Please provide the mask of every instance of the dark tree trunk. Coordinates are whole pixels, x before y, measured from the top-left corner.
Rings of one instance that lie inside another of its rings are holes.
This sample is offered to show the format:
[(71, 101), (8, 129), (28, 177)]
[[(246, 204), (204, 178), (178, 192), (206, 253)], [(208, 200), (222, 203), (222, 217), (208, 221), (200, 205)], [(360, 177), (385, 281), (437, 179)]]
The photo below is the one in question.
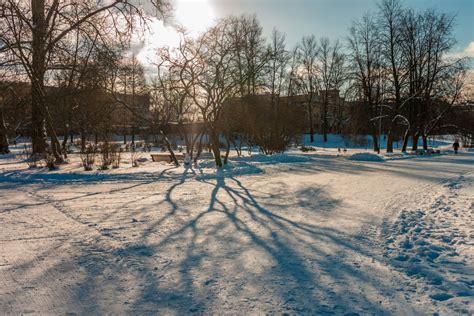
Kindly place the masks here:
[(423, 149), (426, 150), (428, 149), (428, 146), (427, 135), (423, 134), (422, 135)]
[(86, 137), (85, 132), (82, 128), (80, 132), (81, 142), (81, 153), (84, 153), (86, 148)]
[(204, 131), (200, 136), (198, 144), (197, 152), (194, 158), (194, 162), (197, 163), (197, 161), (202, 152), (202, 143), (204, 135)]
[(67, 146), (68, 136), (69, 132), (67, 127), (65, 127), (65, 130), (63, 140), (61, 146), (61, 150), (64, 155), (64, 156), (67, 160)]
[(380, 152), (380, 150), (378, 142), (378, 136), (376, 131), (376, 127), (374, 126), (372, 126), (372, 130), (373, 144), (373, 148), (375, 152)]
[(412, 145), (412, 150), (414, 151), (418, 150), (418, 145), (419, 135), (421, 135), (417, 132), (416, 131), (413, 135), (412, 140), (413, 144)]
[(314, 130), (313, 115), (311, 102), (309, 102), (308, 109), (309, 126), (310, 138), (310, 142), (313, 143), (314, 143)]
[(231, 143), (230, 142), (229, 136), (226, 133), (226, 151), (224, 160), (224, 164), (227, 164), (228, 163), (228, 159), (230, 152)]
[(403, 143), (401, 151), (404, 152), (408, 151), (407, 150), (409, 138), (410, 133), (410, 129), (408, 128), (407, 128), (404, 135)]
[(3, 109), (1, 109), (0, 112), (0, 154), (6, 154), (10, 152), (9, 147), (7, 131), (3, 113)]
[(387, 145), (386, 152), (389, 153), (393, 153), (393, 147), (394, 137), (392, 129), (394, 127), (392, 126), (391, 125), (387, 133)]
[(178, 161), (170, 143), (164, 132), (161, 130), (160, 129), (160, 133), (163, 138), (164, 143), (165, 141), (165, 146), (166, 146), (168, 151), (169, 151), (171, 157), (171, 161), (177, 166), (179, 166), (180, 165)]
[(214, 155), (215, 163), (216, 161), (216, 166), (220, 168), (223, 164), (222, 165), (222, 160), (220, 155), (219, 140), (219, 134), (217, 131), (213, 130), (211, 130), (211, 148)]
[(44, 87), (45, 65), (45, 32), (46, 28), (45, 21), (45, 0), (31, 0), (32, 16), (32, 21), (35, 26), (32, 33), (32, 84), (31, 88), (32, 116), (31, 132), (33, 153), (45, 153), (47, 148), (47, 141), (44, 102)]
[(322, 123), (323, 141), (327, 143), (328, 122), (327, 117), (328, 108), (328, 104), (327, 97), (326, 95), (325, 100), (323, 106), (323, 114)]

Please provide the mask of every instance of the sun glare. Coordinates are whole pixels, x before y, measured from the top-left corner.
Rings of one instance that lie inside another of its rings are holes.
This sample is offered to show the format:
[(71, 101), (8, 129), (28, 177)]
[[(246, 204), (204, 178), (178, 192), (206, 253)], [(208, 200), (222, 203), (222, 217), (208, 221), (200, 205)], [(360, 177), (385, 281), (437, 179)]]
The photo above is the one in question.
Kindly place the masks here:
[(193, 35), (197, 34), (204, 31), (207, 27), (211, 26), (216, 18), (215, 11), (209, 0), (178, 0), (175, 7), (175, 14), (177, 21), (189, 31)]

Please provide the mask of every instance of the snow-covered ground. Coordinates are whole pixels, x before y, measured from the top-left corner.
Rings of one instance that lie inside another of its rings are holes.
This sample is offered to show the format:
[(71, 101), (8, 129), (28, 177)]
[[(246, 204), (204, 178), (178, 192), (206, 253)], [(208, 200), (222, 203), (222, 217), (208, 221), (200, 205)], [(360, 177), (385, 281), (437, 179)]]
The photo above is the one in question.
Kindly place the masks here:
[(201, 167), (188, 169), (149, 161), (133, 169), (126, 160), (121, 168), (114, 170), (85, 172), (80, 169), (77, 155), (71, 155), (71, 163), (51, 172), (40, 169), (28, 170), (26, 165), (13, 156), (0, 159), (0, 295), (0, 314), (88, 314), (262, 314), (266, 313), (355, 315), (468, 314), (474, 312), (473, 279), (474, 153), (466, 151), (407, 159), (386, 159), (382, 162), (354, 161), (346, 158), (358, 151), (319, 150), (303, 154), (296, 151), (284, 155), (232, 158), (230, 167), (217, 172), (210, 162), (202, 162)]

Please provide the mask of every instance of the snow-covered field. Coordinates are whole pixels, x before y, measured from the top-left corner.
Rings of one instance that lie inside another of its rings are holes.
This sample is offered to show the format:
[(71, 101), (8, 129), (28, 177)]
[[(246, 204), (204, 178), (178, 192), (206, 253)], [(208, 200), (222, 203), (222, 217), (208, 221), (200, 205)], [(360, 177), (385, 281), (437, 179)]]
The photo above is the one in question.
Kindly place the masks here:
[(346, 159), (357, 151), (340, 154), (336, 149), (304, 153), (295, 152), (271, 157), (257, 156), (232, 159), (230, 167), (217, 172), (208, 161), (199, 167), (187, 169), (149, 161), (134, 169), (125, 161), (121, 169), (86, 172), (79, 167), (78, 157), (72, 154), (71, 163), (51, 172), (41, 169), (28, 170), (26, 165), (13, 156), (0, 158), (0, 295), (0, 314), (199, 314), (321, 314), (352, 315), (471, 314), (474, 310), (474, 223), (474, 152), (463, 151), (457, 155), (447, 152), (442, 155), (424, 156), (413, 159), (384, 159), (378, 162)]

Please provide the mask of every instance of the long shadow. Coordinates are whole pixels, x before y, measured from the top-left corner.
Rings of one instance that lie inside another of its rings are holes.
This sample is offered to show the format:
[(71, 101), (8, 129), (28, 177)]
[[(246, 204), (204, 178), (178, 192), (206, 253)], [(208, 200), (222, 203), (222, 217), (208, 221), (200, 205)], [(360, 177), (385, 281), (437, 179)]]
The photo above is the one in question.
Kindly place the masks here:
[[(197, 294), (200, 290), (194, 287), (192, 269), (199, 267), (203, 259), (215, 260), (223, 254), (209, 251), (196, 243), (197, 238), (214, 242), (222, 237), (224, 229), (230, 223), (234, 228), (233, 236), (222, 238), (222, 246), (232, 253), (231, 249), (239, 239), (234, 235), (241, 235), (251, 240), (246, 249), (257, 249), (264, 255), (268, 255), (277, 265), (262, 274), (262, 285), (272, 279), (285, 280), (285, 286), (272, 287), (273, 295), (278, 296), (288, 310), (309, 313), (323, 311), (327, 308), (319, 304), (315, 292), (324, 292), (324, 288), (318, 288), (318, 272), (309, 266), (308, 255), (301, 254), (298, 248), (306, 248), (316, 254), (320, 254), (322, 258), (319, 266), (327, 265), (331, 278), (338, 279), (344, 274), (352, 276), (360, 274), (354, 267), (343, 262), (338, 262), (338, 266), (343, 270), (333, 271), (329, 268), (336, 262), (315, 243), (333, 242), (341, 247), (368, 256), (367, 252), (353, 243), (353, 240), (343, 238), (344, 234), (335, 230), (318, 227), (317, 225), (298, 222), (277, 214), (261, 205), (248, 189), (236, 178), (218, 177), (214, 182), (210, 180), (197, 180), (202, 183), (213, 186), (207, 209), (198, 213), (186, 223), (154, 244), (153, 248), (157, 250), (166, 248), (179, 242), (187, 243), (184, 259), (179, 263), (180, 279), (183, 286), (180, 292)], [(217, 213), (225, 216), (216, 219), (211, 228), (205, 228), (204, 222), (210, 213)], [(377, 303), (365, 298), (364, 305), (371, 310), (385, 312)], [(212, 302), (199, 301), (198, 307), (192, 311), (206, 312)], [(210, 275), (211, 279), (225, 279), (225, 275), (218, 271)], [(163, 220), (152, 224), (144, 238), (153, 230), (158, 229)], [(360, 282), (372, 282), (368, 276), (359, 276)], [(173, 216), (178, 207), (174, 206), (166, 216)], [(178, 185), (173, 185), (169, 191), (175, 191)], [(263, 230), (252, 228), (257, 223)], [(166, 199), (171, 199), (172, 194), (168, 191)], [(288, 282), (294, 286), (288, 289)], [(138, 300), (136, 308), (143, 300)], [(231, 187), (226, 181), (233, 182)], [(334, 205), (338, 202), (332, 201)], [(327, 199), (327, 196), (320, 196)]]
[[(149, 209), (158, 213), (157, 219), (146, 224), (137, 241), (130, 243), (118, 243), (112, 248), (100, 239), (93, 245), (85, 245), (71, 261), (59, 263), (48, 270), (56, 274), (73, 264), (82, 269), (86, 277), (74, 290), (75, 298), (85, 303), (80, 313), (107, 312), (105, 293), (123, 297), (128, 292), (132, 293), (121, 309), (133, 313), (151, 313), (168, 312), (180, 314), (198, 313), (211, 313), (222, 300), (219, 296), (222, 292), (243, 296), (253, 295), (257, 303), (254, 309), (243, 302), (229, 303), (230, 312), (238, 312), (239, 303), (248, 310), (308, 314), (344, 314), (354, 308), (363, 313), (386, 314), (390, 313), (367, 293), (356, 293), (351, 286), (328, 286), (328, 278), (334, 283), (360, 282), (361, 287), (380, 289), (377, 279), (353, 265), (349, 256), (354, 254), (364, 257), (373, 257), (367, 245), (342, 231), (318, 225), (317, 219), (326, 216), (318, 203), (311, 204), (312, 198), (327, 201), (325, 210), (337, 208), (342, 201), (334, 199), (321, 187), (303, 188), (290, 197), (269, 193), (262, 188), (250, 188), (244, 183), (249, 182), (249, 177), (218, 176), (213, 179), (196, 177), (194, 170), (188, 169), (174, 182), (170, 182), (162, 202), (149, 204)], [(396, 164), (359, 164), (340, 159), (313, 157), (310, 161), (288, 165), (288, 172), (303, 174), (327, 171), (344, 174), (373, 173), (381, 170), (398, 173), (402, 176), (413, 177), (414, 164), (408, 164), (408, 171), (401, 172)], [(193, 205), (179, 203), (179, 194), (184, 185), (196, 185), (211, 193), (205, 196), (205, 210), (195, 210)], [(62, 203), (98, 197), (102, 194), (127, 192), (140, 186), (151, 186), (156, 181), (170, 178), (165, 169), (160, 176), (127, 186), (103, 192), (95, 192), (56, 201)], [(104, 216), (104, 220), (117, 215), (121, 207), (127, 207), (157, 194), (153, 191), (146, 195), (137, 196)], [(274, 306), (265, 305), (256, 294), (248, 292), (250, 288), (259, 288), (262, 296), (278, 303)], [(258, 266), (245, 266), (250, 259), (248, 254), (258, 254)], [(173, 222), (182, 212), (191, 213), (183, 222)], [(49, 182), (42, 190), (53, 189), (64, 182)], [(157, 265), (157, 259), (168, 257), (172, 258), (169, 262)], [(295, 215), (304, 210), (307, 221)], [(155, 235), (154, 233), (171, 227), (172, 231)], [(48, 277), (46, 273), (35, 281), (41, 284), (41, 277)], [(30, 262), (23, 269), (33, 269)], [(344, 298), (358, 298), (357, 302), (351, 301)], [(461, 164), (473, 164), (464, 159)], [(165, 212), (157, 208), (166, 205)], [(229, 277), (235, 272), (236, 281)], [(257, 174), (253, 180), (262, 181)]]

